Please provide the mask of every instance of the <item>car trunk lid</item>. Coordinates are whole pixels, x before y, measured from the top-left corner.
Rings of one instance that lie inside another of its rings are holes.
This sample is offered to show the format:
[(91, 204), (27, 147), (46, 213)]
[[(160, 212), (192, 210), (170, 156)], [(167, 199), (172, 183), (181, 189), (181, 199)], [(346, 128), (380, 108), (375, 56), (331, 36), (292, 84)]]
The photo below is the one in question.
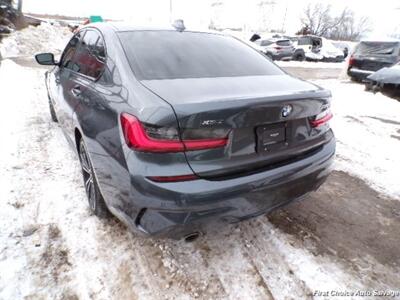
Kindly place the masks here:
[(246, 173), (294, 159), (315, 150), (326, 141), (327, 137), (321, 131), (310, 129), (309, 117), (315, 116), (329, 105), (330, 92), (322, 89), (310, 83), (285, 75), (275, 75), (273, 76), (258, 76), (157, 80), (146, 80), (141, 82), (156, 94), (172, 105), (178, 119), (181, 135), (185, 135), (185, 131), (214, 128), (229, 129), (228, 143), (225, 147), (196, 151), (186, 151), (185, 154), (189, 165), (197, 175), (207, 178), (224, 178)]
[(385, 67), (389, 67), (393, 65), (396, 61), (391, 57), (366, 57), (356, 56), (357, 55), (353, 56), (352, 67), (355, 67), (361, 70), (372, 71), (377, 71)]

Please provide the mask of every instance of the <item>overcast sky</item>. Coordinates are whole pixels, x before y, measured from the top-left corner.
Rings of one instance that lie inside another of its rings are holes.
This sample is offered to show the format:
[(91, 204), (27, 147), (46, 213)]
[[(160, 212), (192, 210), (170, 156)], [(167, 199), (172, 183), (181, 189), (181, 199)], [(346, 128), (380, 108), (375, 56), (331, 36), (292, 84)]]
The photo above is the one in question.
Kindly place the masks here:
[[(275, 2), (275, 4), (264, 6), (265, 13), (260, 12), (260, 7), (257, 5), (261, 0), (172, 0), (172, 19), (183, 18), (187, 26), (200, 27), (208, 27), (211, 18), (216, 19), (222, 26), (235, 28), (246, 26), (251, 29), (262, 24), (267, 24), (276, 29), (285, 29), (289, 34), (298, 30), (300, 25), (299, 20), (302, 12), (308, 3), (314, 3), (318, 0), (299, 0), (295, 1), (283, 0), (262, 0), (266, 2)], [(132, 0), (128, 1), (118, 0), (107, 1), (101, 0), (24, 0), (24, 12), (31, 12), (77, 16), (101, 15), (106, 18), (121, 19), (139, 23), (151, 23), (158, 24), (168, 23), (170, 18), (170, 0)], [(361, 1), (357, 0), (320, 0), (323, 3), (330, 3), (335, 11), (339, 11), (347, 7), (353, 10), (358, 17), (367, 16), (373, 21), (374, 29), (373, 36), (389, 35), (396, 30), (400, 30), (400, 0)], [(211, 3), (221, 2), (212, 8)]]

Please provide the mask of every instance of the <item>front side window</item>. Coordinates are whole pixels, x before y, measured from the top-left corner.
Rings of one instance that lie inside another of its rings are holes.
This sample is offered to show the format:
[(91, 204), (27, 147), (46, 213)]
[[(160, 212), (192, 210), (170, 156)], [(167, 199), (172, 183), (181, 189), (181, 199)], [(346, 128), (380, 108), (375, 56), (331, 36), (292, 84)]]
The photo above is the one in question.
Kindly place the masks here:
[(93, 30), (87, 30), (78, 49), (74, 58), (74, 62), (76, 66), (74, 70), (86, 76), (93, 78), (98, 78), (101, 74), (104, 68), (105, 54), (104, 43), (101, 36), (97, 31)]
[(285, 74), (280, 69), (256, 50), (242, 42), (232, 37), (217, 34), (193, 32), (161, 31), (143, 30), (145, 31), (128, 31), (119, 33), (122, 44), (132, 69), (139, 80), (177, 79), (182, 78), (202, 78), (272, 75)]

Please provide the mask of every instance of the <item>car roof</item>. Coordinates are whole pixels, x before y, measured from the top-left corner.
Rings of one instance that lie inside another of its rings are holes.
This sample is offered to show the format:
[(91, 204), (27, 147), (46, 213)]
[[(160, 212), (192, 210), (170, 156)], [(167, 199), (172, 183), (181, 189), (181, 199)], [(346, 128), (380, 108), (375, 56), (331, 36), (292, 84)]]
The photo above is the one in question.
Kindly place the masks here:
[(290, 41), (290, 39), (284, 38), (264, 38), (266, 39), (261, 39), (261, 41), (269, 41), (275, 43), (275, 42), (286, 41)]
[[(98, 22), (96, 23), (90, 23), (82, 28), (88, 28), (92, 27), (96, 28), (100, 30), (112, 30), (116, 32), (137, 31), (179, 31), (171, 25), (163, 26), (148, 26), (134, 25), (129, 23), (123, 22)], [(206, 30), (197, 30), (185, 29), (184, 31), (188, 32), (209, 33), (213, 34), (224, 35), (223, 33), (214, 31)]]
[(306, 37), (319, 38), (323, 38), (320, 36), (310, 34), (306, 34), (308, 35), (299, 35), (299, 37)]
[(378, 43), (400, 43), (400, 40), (396, 39), (386, 38), (388, 39), (364, 39), (359, 42), (361, 43), (365, 43), (363, 42), (369, 43), (367, 42)]

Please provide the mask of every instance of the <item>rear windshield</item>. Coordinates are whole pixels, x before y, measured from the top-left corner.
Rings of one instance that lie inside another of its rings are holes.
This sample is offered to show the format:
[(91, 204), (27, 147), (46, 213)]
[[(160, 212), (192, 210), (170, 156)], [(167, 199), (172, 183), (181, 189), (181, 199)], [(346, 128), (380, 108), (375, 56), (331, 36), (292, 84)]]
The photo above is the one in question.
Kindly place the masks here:
[(141, 80), (171, 79), (186, 78), (225, 77), (244, 76), (273, 75), (284, 74), (281, 70), (260, 53), (249, 46), (232, 37), (214, 34), (191, 32), (165, 31), (132, 31), (118, 33), (129, 62), (136, 76)]
[(356, 47), (355, 52), (356, 54), (375, 55), (392, 55), (396, 53), (399, 45), (399, 43), (395, 42), (360, 42), (358, 46)]

